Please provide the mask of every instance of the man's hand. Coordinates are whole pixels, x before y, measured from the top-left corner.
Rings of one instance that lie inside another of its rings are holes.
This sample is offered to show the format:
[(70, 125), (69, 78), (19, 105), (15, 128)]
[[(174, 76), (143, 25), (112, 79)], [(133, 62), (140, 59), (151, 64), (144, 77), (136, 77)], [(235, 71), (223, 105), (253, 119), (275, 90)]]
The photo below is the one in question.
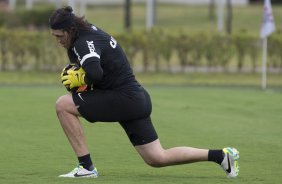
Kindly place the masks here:
[(85, 85), (84, 76), (85, 78), (85, 71), (84, 71), (81, 66), (78, 70), (75, 70), (71, 68), (65, 72), (68, 74), (61, 76), (62, 82), (65, 87), (69, 87), (70, 91), (71, 90), (76, 87), (79, 87)]

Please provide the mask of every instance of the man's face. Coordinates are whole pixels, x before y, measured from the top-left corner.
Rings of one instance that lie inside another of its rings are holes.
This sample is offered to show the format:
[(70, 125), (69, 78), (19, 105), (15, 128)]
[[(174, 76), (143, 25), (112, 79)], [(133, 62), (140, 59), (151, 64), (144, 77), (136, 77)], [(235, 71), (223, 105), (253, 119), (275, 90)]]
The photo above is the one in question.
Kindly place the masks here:
[(70, 38), (70, 34), (69, 36), (68, 32), (61, 30), (55, 30), (51, 29), (51, 33), (56, 39), (64, 48), (69, 49), (71, 40)]

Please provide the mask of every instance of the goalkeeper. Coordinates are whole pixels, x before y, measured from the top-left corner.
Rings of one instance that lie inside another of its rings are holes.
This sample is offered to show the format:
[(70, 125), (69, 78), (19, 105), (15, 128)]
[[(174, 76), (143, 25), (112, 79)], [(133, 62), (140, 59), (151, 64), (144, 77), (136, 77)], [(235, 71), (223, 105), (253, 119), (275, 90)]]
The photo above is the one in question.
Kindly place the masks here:
[[(66, 174), (60, 175), (60, 177), (98, 177), (98, 172), (91, 159), (89, 151), (86, 142), (84, 133), (79, 118), (81, 116), (90, 122), (118, 122), (123, 128), (132, 144), (143, 160), (149, 165), (153, 167), (162, 167), (171, 165), (184, 164), (202, 161), (211, 161), (220, 165), (226, 173), (228, 177), (237, 177), (239, 170), (238, 164), (239, 152), (234, 148), (226, 148), (214, 150), (193, 148), (191, 147), (176, 147), (168, 149), (164, 149), (161, 144), (150, 118), (152, 107), (150, 96), (147, 92), (136, 80), (125, 54), (120, 46), (114, 38), (95, 26), (90, 24), (82, 17), (78, 17), (72, 13), (72, 9), (70, 6), (58, 9), (52, 13), (49, 21), (52, 34), (62, 46), (66, 49), (71, 65), (64, 70), (62, 76), (62, 82), (72, 93), (60, 97), (56, 103), (56, 110), (58, 118), (65, 133), (78, 159), (78, 166), (73, 170)], [(78, 90), (82, 86), (87, 86), (87, 90)], [(73, 67), (73, 65), (78, 65), (78, 67)]]

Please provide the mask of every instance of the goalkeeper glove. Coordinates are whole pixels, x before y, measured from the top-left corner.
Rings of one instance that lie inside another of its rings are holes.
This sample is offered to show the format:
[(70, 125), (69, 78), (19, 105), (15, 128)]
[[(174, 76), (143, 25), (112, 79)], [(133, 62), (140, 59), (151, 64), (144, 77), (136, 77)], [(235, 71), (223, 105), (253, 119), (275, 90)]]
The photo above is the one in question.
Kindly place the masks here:
[(68, 74), (61, 76), (62, 82), (65, 87), (69, 87), (70, 91), (71, 90), (76, 87), (79, 87), (85, 85), (85, 80), (84, 82), (85, 75), (85, 71), (84, 71), (81, 66), (80, 68), (75, 70), (71, 68), (65, 72)]

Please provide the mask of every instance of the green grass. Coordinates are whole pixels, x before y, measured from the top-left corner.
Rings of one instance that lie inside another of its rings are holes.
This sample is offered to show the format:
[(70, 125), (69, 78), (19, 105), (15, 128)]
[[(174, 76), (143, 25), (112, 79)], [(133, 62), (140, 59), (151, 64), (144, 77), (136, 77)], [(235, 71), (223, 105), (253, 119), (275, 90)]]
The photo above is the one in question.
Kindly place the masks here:
[[(189, 86), (193, 85), (208, 86), (230, 86), (261, 87), (261, 74), (259, 73), (254, 74), (250, 73), (173, 73), (175, 74), (167, 73), (140, 73), (136, 72), (136, 76), (139, 81), (143, 84), (150, 85), (178, 85)], [(45, 84), (54, 85), (52, 84), (60, 85), (60, 71), (51, 73), (47, 72), (0, 72), (0, 84), (5, 85), (47, 85)], [(267, 74), (267, 81), (268, 87), (273, 88), (281, 88), (282, 82), (281, 74)]]
[(271, 184), (280, 182), (282, 157), (280, 156), (282, 151), (281, 140), (282, 120), (281, 107), (282, 95), (281, 91), (270, 90), (264, 91), (252, 88), (226, 87), (186, 87), (146, 86), (153, 100), (153, 110), (152, 119), (164, 147), (186, 145), (195, 147), (212, 148), (219, 148), (230, 145), (235, 146), (240, 150), (240, 177), (234, 180), (227, 180), (224, 173), (217, 165), (210, 163), (202, 163), (155, 169), (145, 165), (130, 144), (125, 134), (118, 124), (102, 123), (90, 124), (82, 119), (93, 160), (100, 171), (100, 177), (96, 179), (83, 179), (75, 180), (58, 178), (57, 175), (67, 172), (76, 165), (76, 159), (65, 137), (56, 117), (54, 106), (56, 99), (66, 91), (57, 85), (44, 86), (17, 86), (9, 85), (0, 87), (1, 114), (0, 133), (1, 144), (0, 149), (0, 174), (0, 183), (7, 184), (12, 183), (30, 184), (97, 183), (113, 184), (150, 183), (158, 184), (173, 183), (251, 183)]
[[(175, 5), (169, 5), (158, 3), (156, 11), (156, 22), (155, 26), (170, 32), (175, 32), (179, 30), (182, 30), (188, 33), (201, 32), (217, 32), (217, 20), (210, 21), (209, 17), (208, 6)], [(95, 6), (88, 8), (85, 15), (88, 20), (112, 34), (115, 33), (120, 33), (124, 31), (124, 15), (122, 6)], [(232, 26), (233, 32), (244, 30), (256, 35), (259, 37), (259, 34), (262, 21), (263, 9), (263, 5), (252, 5), (244, 7), (240, 6), (233, 6), (233, 22)], [(132, 30), (142, 30), (146, 29), (146, 7), (142, 4), (136, 4), (132, 3)], [(282, 25), (278, 23), (282, 21), (282, 6), (277, 6), (277, 5), (272, 8), (277, 30), (282, 30)], [(215, 15), (216, 17), (216, 10)]]

